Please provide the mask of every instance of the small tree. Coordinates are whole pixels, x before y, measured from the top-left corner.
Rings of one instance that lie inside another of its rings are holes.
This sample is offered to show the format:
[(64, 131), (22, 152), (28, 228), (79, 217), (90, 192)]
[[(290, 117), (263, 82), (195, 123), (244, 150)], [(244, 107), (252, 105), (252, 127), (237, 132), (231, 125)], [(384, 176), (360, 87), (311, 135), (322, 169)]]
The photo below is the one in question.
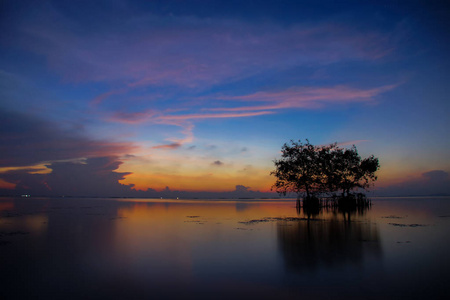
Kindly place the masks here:
[(291, 145), (284, 144), (281, 151), (282, 153), (282, 158), (274, 161), (276, 168), (271, 174), (276, 176), (277, 180), (271, 189), (275, 189), (279, 193), (285, 195), (290, 192), (296, 193), (300, 196), (302, 194), (308, 199), (322, 191), (323, 184), (322, 181), (323, 179), (319, 163), (318, 165), (319, 158), (318, 147), (311, 145), (307, 139), (306, 143), (291, 141)]
[(350, 149), (339, 148), (336, 143), (325, 146), (315, 146), (311, 144), (306, 139), (306, 143), (291, 141), (291, 145), (284, 144), (281, 151), (282, 155), (281, 159), (274, 161), (276, 169), (270, 175), (275, 175), (277, 179), (272, 188), (281, 194), (285, 195), (289, 192), (293, 192), (298, 194), (298, 196), (303, 195), (305, 199), (310, 199), (319, 194), (332, 193), (341, 191), (343, 197), (349, 197), (351, 191), (356, 188), (360, 188), (364, 189), (370, 186), (370, 182), (377, 180), (375, 173), (379, 167), (378, 159), (373, 156), (362, 160), (357, 151), (355, 145)]
[(350, 192), (356, 188), (360, 188), (365, 189), (369, 187), (371, 182), (377, 180), (375, 173), (379, 168), (378, 158), (375, 158), (373, 155), (368, 158), (362, 160), (357, 151), (356, 147), (353, 145), (351, 149), (336, 148), (332, 164), (334, 167), (332, 177), (332, 181), (330, 185), (334, 187), (334, 190), (340, 190), (343, 197), (350, 197)]

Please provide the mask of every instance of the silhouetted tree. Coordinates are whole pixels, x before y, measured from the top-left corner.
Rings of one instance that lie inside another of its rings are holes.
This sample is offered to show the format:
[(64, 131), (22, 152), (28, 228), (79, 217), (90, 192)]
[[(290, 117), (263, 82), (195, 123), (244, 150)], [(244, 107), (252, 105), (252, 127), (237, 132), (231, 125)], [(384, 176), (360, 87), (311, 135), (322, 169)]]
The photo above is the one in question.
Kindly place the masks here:
[(379, 167), (378, 159), (373, 156), (362, 160), (357, 151), (355, 146), (349, 149), (339, 148), (336, 143), (325, 146), (315, 146), (311, 144), (306, 139), (306, 143), (291, 141), (290, 145), (284, 144), (281, 151), (282, 155), (281, 159), (274, 161), (276, 169), (270, 173), (278, 178), (272, 188), (281, 194), (285, 195), (290, 192), (298, 193), (299, 198), (302, 194), (306, 200), (314, 198), (319, 194), (333, 193), (341, 191), (342, 197), (349, 197), (351, 191), (357, 188), (365, 189), (370, 186), (371, 182), (377, 179), (375, 173)]
[(328, 185), (333, 190), (340, 190), (343, 197), (350, 197), (350, 192), (356, 188), (360, 188), (364, 189), (369, 187), (371, 182), (377, 180), (377, 176), (375, 176), (375, 172), (379, 169), (379, 165), (378, 158), (375, 158), (373, 155), (368, 158), (362, 159), (359, 155), (355, 146), (354, 145), (349, 149), (336, 148), (335, 147), (331, 164), (333, 166), (332, 170), (332, 174), (330, 174), (330, 181)]
[(311, 144), (306, 139), (306, 143), (291, 141), (291, 145), (284, 144), (282, 148), (282, 159), (274, 161), (276, 169), (270, 173), (276, 176), (277, 180), (271, 189), (275, 189), (279, 193), (284, 195), (291, 192), (301, 195), (302, 194), (308, 199), (322, 191), (323, 183), (322, 173), (319, 162), (319, 152), (320, 148)]

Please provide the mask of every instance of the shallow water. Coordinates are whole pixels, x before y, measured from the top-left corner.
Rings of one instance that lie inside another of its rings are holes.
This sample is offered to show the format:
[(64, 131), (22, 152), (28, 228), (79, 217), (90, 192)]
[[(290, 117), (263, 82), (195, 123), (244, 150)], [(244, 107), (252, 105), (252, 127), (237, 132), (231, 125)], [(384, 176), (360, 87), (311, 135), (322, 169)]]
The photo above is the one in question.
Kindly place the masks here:
[(386, 198), (374, 199), (372, 209), (363, 212), (348, 214), (325, 210), (313, 215), (296, 210), (295, 201), (265, 200), (226, 201), (122, 199), (72, 199), (0, 198), (0, 299), (104, 299), (108, 298), (145, 299), (166, 299), (170, 298), (201, 299), (267, 299), (275, 297), (279, 299), (398, 299), (447, 298), (450, 294), (447, 283), (450, 278), (450, 198)]

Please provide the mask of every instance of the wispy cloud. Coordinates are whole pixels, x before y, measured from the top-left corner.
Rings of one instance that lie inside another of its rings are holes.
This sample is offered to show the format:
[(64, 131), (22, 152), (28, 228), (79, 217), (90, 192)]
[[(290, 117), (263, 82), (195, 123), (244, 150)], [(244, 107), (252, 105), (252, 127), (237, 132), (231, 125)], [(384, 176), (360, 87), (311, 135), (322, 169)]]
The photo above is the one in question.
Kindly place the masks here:
[(248, 117), (259, 116), (263, 115), (272, 114), (274, 112), (266, 111), (263, 111), (259, 112), (237, 113), (228, 113), (206, 114), (196, 114), (174, 115), (168, 115), (162, 116), (157, 119), (161, 120), (196, 120), (203, 119), (226, 118), (237, 118)]
[[(51, 70), (62, 77), (67, 82), (88, 83), (92, 84), (99, 83), (97, 95), (89, 98), (93, 112), (105, 115), (105, 108), (110, 111), (106, 120), (130, 125), (146, 123), (174, 125), (182, 128), (182, 138), (174, 137), (167, 139), (168, 145), (160, 145), (167, 150), (168, 146), (194, 141), (193, 125), (197, 120), (253, 117), (272, 114), (281, 109), (300, 108), (316, 108), (328, 104), (370, 101), (375, 96), (395, 87), (387, 86), (370, 89), (351, 88), (344, 85), (328, 87), (279, 87), (275, 90), (243, 93), (239, 95), (212, 95), (211, 89), (245, 79), (313, 65), (325, 66), (345, 62), (373, 62), (389, 55), (396, 45), (384, 32), (377, 30), (362, 30), (334, 21), (320, 21), (308, 23), (299, 23), (286, 26), (268, 21), (255, 23), (240, 19), (186, 17), (177, 15), (163, 16), (147, 13), (141, 15), (137, 21), (134, 13), (120, 12), (120, 23), (114, 19), (105, 26), (95, 22), (96, 30), (76, 30), (83, 22), (79, 24), (51, 5), (43, 4), (35, 7), (34, 14), (17, 22), (13, 31), (18, 38), (11, 39), (11, 44), (45, 57)], [(144, 94), (155, 98), (142, 100), (137, 107), (129, 108), (133, 98)], [(170, 113), (168, 107), (184, 108), (186, 113)], [(211, 99), (207, 105), (197, 105), (202, 101), (200, 96)]]
[(152, 147), (152, 149), (160, 149), (171, 150), (176, 149), (182, 146), (182, 144), (180, 143), (171, 143), (173, 144), (160, 145)]
[[(248, 94), (231, 96), (223, 95), (213, 95), (209, 97), (199, 97), (199, 102), (189, 110), (197, 110), (197, 113), (184, 113), (172, 114), (162, 111), (150, 110), (129, 113), (125, 112), (116, 112), (108, 117), (108, 121), (130, 124), (136, 124), (147, 123), (171, 125), (181, 127), (184, 138), (167, 138), (172, 143), (155, 146), (152, 149), (175, 149), (186, 143), (190, 143), (194, 140), (194, 136), (193, 132), (194, 126), (193, 122), (205, 119), (215, 119), (238, 118), (253, 117), (273, 114), (282, 109), (320, 108), (326, 105), (340, 105), (348, 103), (369, 102), (374, 100), (376, 96), (396, 88), (400, 84), (393, 84), (367, 89), (350, 87), (341, 85), (332, 87), (305, 87), (291, 88), (279, 91), (265, 91)], [(244, 103), (240, 106), (228, 107), (219, 107), (229, 102), (237, 103)], [(206, 108), (201, 108), (200, 104), (207, 100), (215, 106)], [(212, 111), (215, 113), (205, 113), (205, 111)]]
[(262, 111), (260, 112), (232, 113), (227, 113), (205, 114), (200, 113), (196, 114), (165, 115), (157, 116), (151, 121), (158, 124), (165, 124), (178, 126), (182, 128), (181, 133), (185, 136), (182, 138), (168, 138), (167, 140), (173, 143), (169, 144), (165, 144), (152, 147), (152, 149), (162, 149), (171, 150), (176, 149), (180, 147), (184, 144), (194, 142), (194, 135), (193, 131), (194, 127), (193, 121), (205, 119), (213, 119), (217, 118), (221, 119), (226, 118), (235, 118), (252, 117), (265, 115), (270, 114), (273, 112)]
[(97, 96), (91, 101), (91, 105), (95, 106), (98, 105), (106, 99), (114, 95), (118, 95), (126, 93), (129, 89), (125, 88), (120, 88), (122, 89), (111, 90), (107, 92), (101, 94)]
[[(20, 26), (16, 29), (21, 38), (13, 41), (26, 49), (46, 56), (52, 69), (61, 74), (69, 81), (123, 82), (123, 87), (131, 88), (160, 85), (174, 85), (192, 88), (209, 86), (221, 81), (267, 71), (317, 63), (324, 65), (340, 61), (376, 60), (389, 54), (395, 45), (384, 32), (370, 31), (363, 31), (335, 22), (317, 22), (313, 24), (299, 24), (288, 27), (268, 22), (256, 24), (241, 20), (209, 19), (193, 17), (161, 16), (149, 14), (141, 16), (139, 23), (140, 30), (136, 30), (135, 16), (123, 14), (119, 22), (113, 22), (106, 26), (93, 31), (81, 31), (73, 30), (73, 22), (54, 9), (36, 9), (34, 16), (20, 22)], [(121, 88), (98, 96), (93, 102), (99, 103), (114, 93), (121, 93)]]
[(363, 89), (353, 88), (346, 86), (324, 87), (315, 87), (293, 88), (281, 91), (267, 91), (250, 94), (234, 96), (215, 96), (216, 99), (223, 100), (231, 100), (240, 101), (246, 103), (270, 103), (267, 104), (247, 106), (225, 107), (206, 108), (203, 110), (216, 111), (230, 111), (237, 112), (246, 111), (273, 110), (291, 108), (315, 108), (320, 107), (327, 103), (330, 104), (341, 104), (353, 102), (365, 102), (373, 100), (375, 96), (395, 88), (400, 84), (392, 84), (370, 89)]

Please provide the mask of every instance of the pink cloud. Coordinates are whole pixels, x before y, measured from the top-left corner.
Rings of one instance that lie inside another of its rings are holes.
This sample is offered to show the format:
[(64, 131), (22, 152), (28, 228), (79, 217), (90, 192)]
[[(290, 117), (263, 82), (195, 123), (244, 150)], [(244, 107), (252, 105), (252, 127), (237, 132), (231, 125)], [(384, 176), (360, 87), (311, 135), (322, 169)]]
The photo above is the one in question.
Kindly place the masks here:
[(224, 118), (229, 118), (250, 117), (271, 114), (274, 112), (266, 111), (262, 111), (258, 112), (238, 113), (230, 113), (208, 114), (197, 114), (175, 115), (167, 115), (159, 117), (158, 119), (163, 120), (186, 120), (203, 119)]
[(175, 144), (179, 144), (182, 145), (186, 143), (191, 143), (194, 139), (193, 128), (194, 130), (194, 125), (189, 122), (184, 122), (186, 123), (181, 123), (177, 126), (181, 126), (183, 129), (180, 134), (184, 134), (184, 138), (173, 138), (167, 140), (174, 142)]
[[(153, 110), (149, 110), (141, 112), (128, 113), (124, 112), (117, 112), (108, 119), (110, 121), (131, 124), (138, 124), (146, 122), (157, 124), (175, 125), (182, 128), (183, 138), (172, 137), (166, 140), (172, 142), (167, 145), (155, 146), (154, 149), (174, 149), (186, 143), (192, 142), (194, 138), (192, 121), (196, 120), (222, 118), (235, 118), (250, 117), (266, 115), (275, 113), (275, 110), (290, 108), (316, 108), (328, 103), (334, 104), (339, 103), (364, 102), (372, 101), (375, 96), (393, 89), (399, 84), (393, 84), (370, 89), (361, 89), (344, 86), (326, 87), (313, 87), (293, 88), (282, 91), (268, 91), (251, 94), (235, 96), (213, 96), (212, 98), (216, 100), (232, 101), (240, 101), (244, 103), (265, 103), (262, 105), (248, 105), (229, 108), (219, 107), (205, 108), (201, 110), (217, 111), (220, 113), (194, 113), (173, 115)], [(181, 112), (184, 110), (177, 110)]]
[(259, 92), (247, 95), (233, 96), (218, 96), (217, 99), (224, 100), (235, 100), (245, 102), (268, 102), (271, 104), (248, 106), (244, 106), (228, 108), (208, 108), (204, 110), (217, 111), (247, 111), (270, 110), (289, 108), (314, 108), (319, 107), (324, 103), (338, 103), (361, 102), (371, 101), (375, 96), (393, 89), (399, 85), (397, 83), (376, 88), (368, 89), (360, 89), (343, 86), (311, 88), (313, 87), (303, 88), (294, 88), (282, 91), (274, 92)]

